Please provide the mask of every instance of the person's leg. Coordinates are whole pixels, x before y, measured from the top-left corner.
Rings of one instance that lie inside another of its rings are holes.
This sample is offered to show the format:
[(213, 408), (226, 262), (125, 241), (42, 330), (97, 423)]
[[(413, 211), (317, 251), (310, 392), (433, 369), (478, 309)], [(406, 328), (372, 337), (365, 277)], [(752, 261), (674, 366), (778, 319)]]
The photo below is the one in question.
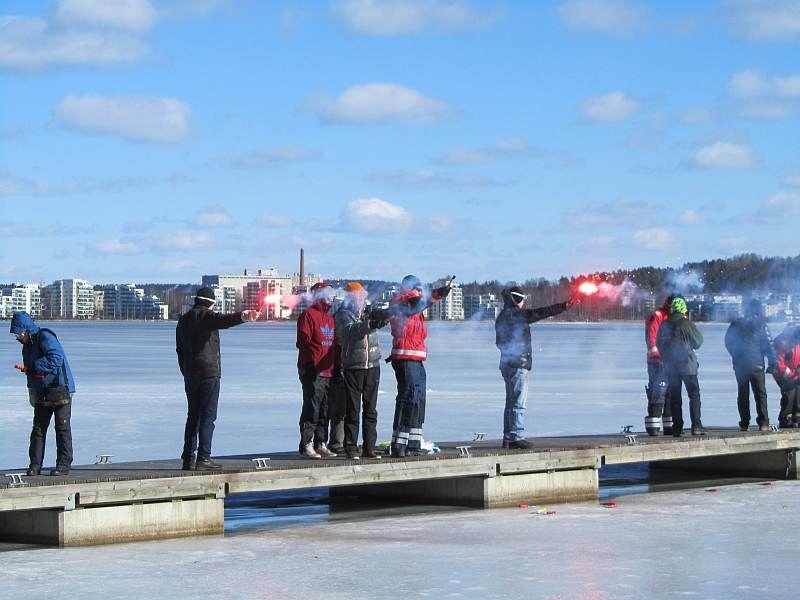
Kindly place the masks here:
[(687, 375), (683, 377), (684, 382), (689, 400), (690, 417), (693, 429), (698, 428), (702, 428), (701, 411), (701, 403), (699, 382), (696, 374), (694, 375)]
[(29, 452), (30, 468), (36, 470), (40, 470), (43, 463), (46, 437), (53, 411), (51, 407), (35, 405), (34, 410), (33, 423), (30, 438)]
[(409, 440), (408, 445), (408, 451), (420, 452), (423, 440), (423, 430), (424, 414), (426, 398), (426, 373), (423, 361), (410, 361), (409, 372), (411, 375), (411, 400), (408, 413)]
[(669, 372), (668, 375), (668, 393), (671, 405), (671, 410), (673, 422), (673, 436), (679, 436), (682, 432), (683, 425), (682, 402), (682, 382), (681, 378), (678, 374)]
[(662, 426), (662, 419), (664, 412), (664, 401), (666, 393), (666, 382), (662, 376), (663, 368), (661, 365), (654, 363), (647, 363), (648, 376), (647, 397), (648, 402), (647, 407), (647, 414), (645, 418), (645, 427), (648, 434), (652, 436), (660, 435)]
[(781, 393), (779, 417), (779, 427), (784, 428), (791, 427), (792, 423), (792, 417), (794, 401), (793, 394), (794, 390), (784, 386), (781, 389)]
[(792, 408), (791, 419), (792, 426), (796, 427), (800, 426), (800, 387), (796, 386), (791, 390), (789, 398), (789, 403)]
[(366, 369), (349, 369), (344, 371), (342, 384), (344, 400), (344, 448), (349, 451), (353, 451), (358, 443), (360, 411), (361, 411), (361, 397), (366, 373)]
[(314, 382), (314, 401), (313, 399), (315, 425), (314, 428), (314, 445), (316, 449), (326, 445), (328, 429), (328, 395), (331, 378), (327, 377), (317, 376)]
[(363, 387), (362, 431), (363, 439), (362, 454), (367, 454), (374, 451), (377, 441), (377, 404), (380, 376), (380, 367), (376, 366), (366, 370)]
[(196, 400), (195, 394), (196, 380), (185, 379), (184, 384), (187, 401), (187, 415), (184, 434), (184, 445), (181, 457), (185, 467), (188, 468), (195, 459), (195, 453), (197, 448), (199, 428), (199, 406)]
[(211, 458), (213, 434), (217, 415), (218, 401), (220, 388), (220, 377), (203, 378), (197, 389), (199, 409), (199, 444), (197, 454), (197, 460), (207, 460)]
[(314, 441), (316, 417), (315, 415), (318, 411), (318, 406), (315, 410), (315, 386), (316, 374), (310, 371), (302, 373), (299, 376), (302, 388), (302, 404), (301, 413), (299, 421), (300, 439), (299, 450), (302, 453), (306, 447)]
[(54, 408), (54, 423), (56, 439), (57, 455), (56, 467), (59, 469), (69, 470), (73, 460), (73, 450), (71, 430), (71, 402)]
[(409, 393), (406, 374), (406, 360), (392, 360), (391, 364), (395, 373), (397, 388), (393, 421), (393, 430), (391, 444), (391, 451), (392, 455), (404, 456), (408, 443), (408, 431), (401, 426), (406, 404), (406, 397)]
[(767, 394), (765, 380), (765, 374), (763, 370), (759, 370), (751, 375), (750, 380), (756, 407), (757, 419), (758, 426), (769, 426), (769, 416), (767, 402)]
[(503, 371), (503, 376), (506, 383), (506, 403), (504, 411), (504, 430), (503, 441), (508, 443), (524, 439), (525, 420), (529, 372), (525, 369), (505, 367)]
[(328, 393), (328, 413), (330, 418), (329, 441), (328, 448), (335, 452), (343, 451), (345, 443), (346, 393), (342, 370), (337, 369), (330, 381)]
[(750, 399), (750, 373), (734, 371), (737, 384), (737, 405), (740, 418), (739, 424), (740, 428), (745, 429), (749, 426), (751, 418), (749, 401)]

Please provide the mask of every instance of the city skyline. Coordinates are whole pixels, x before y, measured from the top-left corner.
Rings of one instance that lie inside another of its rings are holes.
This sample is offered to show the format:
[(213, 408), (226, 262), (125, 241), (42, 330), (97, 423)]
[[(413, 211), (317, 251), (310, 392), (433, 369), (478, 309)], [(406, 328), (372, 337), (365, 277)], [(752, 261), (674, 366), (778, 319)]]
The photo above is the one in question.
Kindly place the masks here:
[(747, 252), (784, 257), (800, 254), (791, 220), (800, 213), (800, 162), (795, 143), (800, 105), (798, 2), (749, 0), (661, 3), (632, 0), (564, 0), (539, 3), (437, 0), (340, 0), (318, 4), (237, 2), (233, 0), (13, 1), (1, 10), (0, 84), (8, 101), (0, 118), (0, 281), (49, 282), (68, 274), (94, 281), (196, 282), (204, 273), (238, 273), (246, 267), (294, 272), (298, 247), (307, 248), (307, 270), (348, 278), (398, 280), (411, 271), (430, 281), (452, 271), (461, 281), (522, 280), (649, 265), (677, 266), (688, 261)]

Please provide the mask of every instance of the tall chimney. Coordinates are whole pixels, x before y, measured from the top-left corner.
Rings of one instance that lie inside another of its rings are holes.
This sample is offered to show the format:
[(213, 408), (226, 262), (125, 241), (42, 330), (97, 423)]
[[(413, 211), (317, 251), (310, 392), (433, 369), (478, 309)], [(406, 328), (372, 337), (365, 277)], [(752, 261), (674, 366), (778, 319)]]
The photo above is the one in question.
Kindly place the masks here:
[(305, 278), (304, 255), (304, 250), (302, 247), (300, 250), (300, 263), (299, 282), (299, 286), (305, 286)]

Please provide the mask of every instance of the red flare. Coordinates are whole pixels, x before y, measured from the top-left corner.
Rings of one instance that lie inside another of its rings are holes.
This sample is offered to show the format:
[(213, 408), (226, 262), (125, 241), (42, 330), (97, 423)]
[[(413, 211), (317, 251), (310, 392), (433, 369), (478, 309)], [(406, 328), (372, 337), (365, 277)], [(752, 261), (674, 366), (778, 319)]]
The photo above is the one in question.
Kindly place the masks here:
[(596, 293), (599, 289), (596, 283), (589, 281), (585, 281), (579, 285), (578, 290), (581, 293), (588, 296)]

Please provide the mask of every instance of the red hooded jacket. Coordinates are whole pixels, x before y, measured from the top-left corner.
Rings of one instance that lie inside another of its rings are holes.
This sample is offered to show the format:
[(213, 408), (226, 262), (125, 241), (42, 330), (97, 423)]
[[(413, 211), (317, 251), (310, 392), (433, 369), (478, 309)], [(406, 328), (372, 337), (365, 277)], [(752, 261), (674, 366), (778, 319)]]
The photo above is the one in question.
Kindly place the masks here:
[(791, 330), (790, 326), (774, 339), (774, 345), (777, 357), (777, 370), (775, 374), (776, 380), (791, 381), (796, 383), (800, 381), (800, 339), (798, 339), (797, 330)]
[(653, 312), (645, 321), (645, 337), (647, 349), (647, 362), (654, 364), (661, 364), (662, 360), (656, 342), (659, 329), (662, 323), (669, 318), (669, 313), (666, 309), (662, 307)]
[(317, 301), (299, 316), (297, 326), (298, 369), (302, 373), (311, 365), (321, 377), (331, 377), (333, 373), (335, 358), (334, 329), (334, 319), (328, 312), (327, 305)]
[[(427, 356), (427, 349), (425, 343), (427, 335), (427, 330), (422, 312), (432, 303), (441, 300), (442, 297), (437, 290), (433, 290), (429, 301), (427, 303), (423, 298), (422, 292), (413, 289), (400, 292), (391, 299), (391, 310), (393, 315), (390, 321), (393, 343), (390, 360), (412, 360), (425, 361)], [(419, 299), (416, 306), (409, 304), (416, 299)]]

